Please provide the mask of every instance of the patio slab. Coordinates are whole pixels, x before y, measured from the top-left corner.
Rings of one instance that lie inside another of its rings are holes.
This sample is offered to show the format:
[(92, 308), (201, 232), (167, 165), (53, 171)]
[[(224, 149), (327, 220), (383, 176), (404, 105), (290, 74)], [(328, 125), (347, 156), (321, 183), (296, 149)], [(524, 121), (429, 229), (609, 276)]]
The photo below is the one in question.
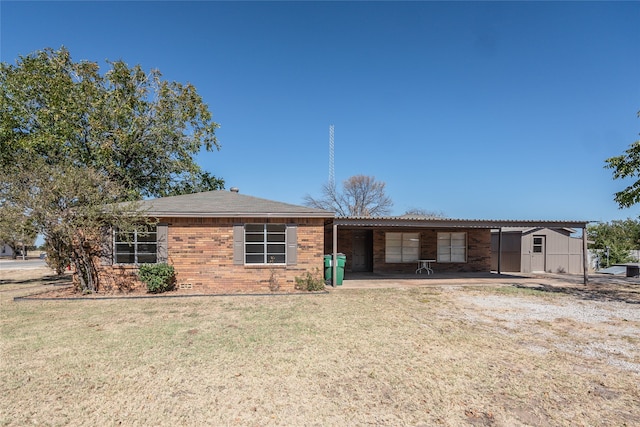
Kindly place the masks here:
[[(536, 286), (542, 285), (561, 286), (583, 286), (583, 275), (541, 273), (530, 274), (516, 273), (504, 273), (500, 274), (487, 272), (471, 273), (437, 273), (429, 275), (421, 274), (388, 274), (366, 273), (353, 273), (347, 272), (343, 281), (343, 285), (333, 288), (329, 285), (328, 289), (369, 289), (402, 288), (439, 286), (488, 286), (505, 285)], [(640, 284), (640, 279), (614, 276), (602, 274), (589, 274), (589, 285), (626, 284)]]

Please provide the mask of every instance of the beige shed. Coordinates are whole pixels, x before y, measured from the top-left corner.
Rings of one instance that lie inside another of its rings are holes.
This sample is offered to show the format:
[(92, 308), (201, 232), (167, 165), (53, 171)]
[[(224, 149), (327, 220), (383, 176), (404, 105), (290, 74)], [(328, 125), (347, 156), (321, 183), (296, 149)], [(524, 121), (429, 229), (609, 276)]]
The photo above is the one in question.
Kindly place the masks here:
[[(534, 227), (505, 227), (501, 230), (493, 230), (491, 237), (491, 255), (492, 269), (507, 272), (520, 272), (524, 273), (541, 272), (580, 274), (583, 270), (583, 242), (581, 237), (575, 237), (575, 230), (571, 228), (560, 227), (556, 228)], [(501, 252), (500, 266), (498, 265), (499, 259), (498, 253)]]

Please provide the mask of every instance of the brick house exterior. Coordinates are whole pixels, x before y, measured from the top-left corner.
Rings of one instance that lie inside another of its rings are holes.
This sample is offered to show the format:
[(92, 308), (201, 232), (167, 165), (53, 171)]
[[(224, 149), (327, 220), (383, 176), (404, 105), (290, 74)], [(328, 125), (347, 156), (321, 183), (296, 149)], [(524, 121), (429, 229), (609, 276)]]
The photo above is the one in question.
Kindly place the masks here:
[[(354, 243), (360, 230), (356, 229), (343, 229), (338, 232), (338, 251), (346, 256), (347, 262), (345, 268), (345, 272), (364, 272), (368, 271), (381, 274), (392, 274), (415, 273), (417, 265), (416, 261), (394, 262), (386, 262), (386, 239), (387, 233), (409, 232), (417, 233), (417, 237), (420, 243), (417, 259), (434, 259), (432, 266), (439, 272), (488, 272), (491, 268), (491, 234), (490, 229), (463, 229), (467, 239), (467, 252), (464, 262), (438, 262), (437, 249), (437, 232), (449, 233), (462, 231), (454, 228), (431, 229), (387, 228), (381, 227), (371, 230), (372, 237), (371, 241), (372, 245), (370, 266), (354, 267)], [(325, 252), (330, 253), (330, 231), (325, 238)]]
[(116, 229), (110, 232), (108, 249), (103, 257), (99, 273), (104, 287), (108, 290), (143, 285), (136, 281), (139, 256), (145, 262), (168, 262), (176, 271), (177, 287), (195, 293), (269, 292), (276, 285), (280, 291), (293, 291), (296, 277), (301, 277), (307, 272), (322, 274), (325, 222), (334, 216), (333, 212), (265, 200), (228, 191), (208, 192), (143, 201), (141, 207), (147, 215), (158, 220), (154, 233), (142, 235), (142, 241), (136, 245), (137, 236), (129, 237), (129, 243), (119, 238)]
[[(144, 213), (158, 222), (152, 230), (121, 233), (112, 229), (108, 234), (99, 273), (103, 290), (125, 290), (133, 286), (143, 286), (135, 279), (139, 264), (167, 262), (176, 270), (178, 289), (191, 293), (247, 293), (294, 290), (296, 277), (302, 277), (308, 272), (321, 276), (325, 266), (325, 254), (331, 254), (336, 261), (332, 263), (335, 273), (338, 252), (346, 255), (345, 278), (351, 273), (368, 272), (383, 274), (415, 274), (423, 260), (429, 260), (432, 269), (437, 273), (488, 272), (492, 270), (492, 230), (508, 227), (563, 227), (586, 228), (585, 221), (503, 221), (416, 217), (335, 217), (334, 212), (262, 199), (240, 194), (236, 191), (213, 191), (141, 201)], [(504, 249), (497, 248), (498, 261)]]
[[(272, 280), (276, 281), (273, 285), (279, 285), (280, 290), (293, 291), (296, 277), (301, 277), (304, 273), (321, 267), (323, 258), (323, 236), (324, 218), (268, 218), (252, 217), (250, 218), (204, 218), (199, 220), (192, 218), (161, 218), (168, 226), (168, 263), (174, 266), (178, 272), (178, 285), (195, 289), (208, 293), (239, 292), (237, 291), (256, 292), (269, 291)], [(297, 236), (297, 261), (284, 264), (272, 264), (266, 263), (247, 264), (235, 262), (232, 255), (234, 251), (234, 231), (244, 224), (286, 224), (289, 229), (295, 227)]]

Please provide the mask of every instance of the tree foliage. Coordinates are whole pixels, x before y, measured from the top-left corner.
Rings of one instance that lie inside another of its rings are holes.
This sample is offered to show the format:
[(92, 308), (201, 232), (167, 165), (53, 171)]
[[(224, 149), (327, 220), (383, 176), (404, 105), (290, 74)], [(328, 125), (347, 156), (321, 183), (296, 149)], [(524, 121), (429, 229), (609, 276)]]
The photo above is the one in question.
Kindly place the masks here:
[[(625, 179), (629, 178), (634, 181), (624, 189), (615, 193), (614, 199), (618, 204), (622, 208), (630, 207), (640, 202), (640, 140), (632, 143), (623, 155), (612, 157), (605, 160), (606, 164), (605, 167), (613, 170), (613, 179)], [(640, 111), (637, 116), (640, 117)]]
[(600, 223), (587, 226), (587, 237), (591, 242), (591, 247), (600, 253), (600, 266), (606, 266), (607, 260), (605, 254), (608, 250), (609, 255), (608, 260), (609, 264), (629, 262), (634, 259), (629, 251), (640, 249), (640, 222), (632, 219), (616, 220), (607, 223)]
[(334, 211), (340, 216), (357, 216), (368, 217), (389, 215), (393, 203), (390, 197), (386, 195), (385, 190), (386, 185), (384, 182), (376, 181), (374, 176), (357, 175), (349, 178), (343, 182), (342, 189), (340, 192), (334, 185), (325, 184), (322, 189), (322, 194), (320, 198), (314, 198), (309, 195), (305, 196), (305, 204), (312, 207)]
[(48, 255), (47, 262), (60, 275), (67, 265), (73, 265), (79, 287), (84, 291), (95, 292), (99, 286), (99, 278), (96, 264), (103, 255), (104, 247), (103, 240), (111, 235), (106, 232), (112, 227), (128, 230), (148, 220), (137, 209), (136, 202), (114, 203), (122, 193), (122, 188), (115, 183), (107, 180), (99, 173), (91, 169), (64, 165), (47, 166), (35, 163), (34, 167), (22, 170), (11, 170), (10, 174), (2, 173), (2, 180), (12, 184), (4, 187), (0, 199), (9, 200), (19, 206), (27, 213), (29, 219), (45, 237), (45, 249)]
[(445, 218), (445, 214), (440, 211), (432, 211), (427, 209), (421, 208), (411, 208), (406, 210), (404, 214), (406, 216), (422, 217), (429, 218)]
[(97, 63), (88, 61), (74, 62), (68, 50), (46, 49), (18, 59), (15, 66), (2, 62), (0, 69), (0, 165), (22, 164), (36, 158), (42, 159), (46, 165), (66, 164), (90, 168), (124, 188), (121, 199), (133, 200), (151, 196), (157, 197), (223, 188), (224, 182), (201, 169), (193, 158), (202, 149), (209, 151), (220, 148), (215, 133), (218, 124), (214, 122), (208, 108), (192, 85), (165, 81), (158, 69), (145, 73), (139, 65), (130, 67), (122, 61), (108, 62), (110, 68), (102, 75)]
[(194, 158), (201, 150), (212, 151), (220, 148), (215, 133), (217, 127), (207, 106), (192, 85), (165, 81), (158, 69), (145, 73), (139, 65), (130, 67), (121, 60), (108, 62), (108, 69), (102, 74), (97, 63), (88, 61), (74, 62), (68, 50), (62, 48), (58, 50), (46, 49), (18, 58), (15, 65), (0, 63), (0, 212), (15, 221), (0, 221), (0, 235), (15, 228), (21, 219), (23, 226), (44, 235), (49, 261), (59, 273), (69, 263), (74, 265), (82, 290), (94, 291), (100, 286), (95, 262), (100, 258), (105, 226), (115, 226), (127, 231), (143, 220), (132, 203), (115, 203), (223, 188), (225, 182), (200, 168)]

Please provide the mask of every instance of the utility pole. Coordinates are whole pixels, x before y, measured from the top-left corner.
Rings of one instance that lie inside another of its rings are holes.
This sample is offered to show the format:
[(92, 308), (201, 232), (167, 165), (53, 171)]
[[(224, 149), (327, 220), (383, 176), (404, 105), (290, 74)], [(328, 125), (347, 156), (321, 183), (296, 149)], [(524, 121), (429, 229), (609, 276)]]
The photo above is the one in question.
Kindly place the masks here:
[(333, 188), (335, 185), (335, 181), (334, 158), (334, 126), (332, 123), (329, 127), (329, 172), (328, 183), (330, 188)]

